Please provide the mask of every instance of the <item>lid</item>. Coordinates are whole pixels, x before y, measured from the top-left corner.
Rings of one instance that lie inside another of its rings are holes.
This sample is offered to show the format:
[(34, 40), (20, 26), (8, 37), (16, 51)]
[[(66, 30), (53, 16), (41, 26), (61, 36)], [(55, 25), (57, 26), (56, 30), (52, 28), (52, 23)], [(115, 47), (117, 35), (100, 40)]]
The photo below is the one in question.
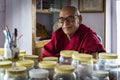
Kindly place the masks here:
[(25, 56), (26, 52), (25, 50), (24, 50), (20, 50), (20, 54), (24, 54)]
[(99, 58), (106, 59), (117, 59), (118, 58), (117, 54), (113, 53), (99, 53)]
[(36, 55), (26, 55), (25, 54), (24, 59), (33, 60), (38, 60), (38, 56)]
[(8, 68), (12, 67), (12, 61), (0, 61), (0, 68)]
[(73, 52), (74, 53), (79, 53), (77, 51), (71, 50), (62, 50), (61, 52), (60, 50), (60, 55), (66, 57), (72, 57)]
[(30, 60), (24, 60), (22, 61), (17, 61), (16, 64), (18, 66), (28, 67), (32, 67), (34, 65), (34, 61)]
[(30, 78), (46, 78), (50, 75), (49, 74), (48, 70), (40, 69), (33, 69), (29, 71), (29, 74)]
[(74, 66), (70, 65), (57, 65), (55, 68), (55, 72), (57, 73), (66, 74), (74, 72)]
[(54, 68), (57, 64), (57, 62), (55, 61), (42, 61), (39, 63), (39, 67), (42, 68)]
[(79, 54), (73, 54), (72, 57), (74, 59), (83, 61), (87, 61), (92, 60), (92, 55), (88, 54), (81, 53)]
[(44, 56), (43, 61), (58, 61), (58, 57), (45, 57)]
[(0, 48), (0, 54), (4, 54), (4, 48)]
[(7, 71), (8, 74), (15, 75), (20, 75), (26, 73), (26, 68), (24, 67), (11, 67), (13, 68), (9, 68)]
[(93, 75), (99, 77), (106, 77), (110, 74), (109, 73), (108, 71), (99, 70), (95, 70), (94, 72), (93, 70)]

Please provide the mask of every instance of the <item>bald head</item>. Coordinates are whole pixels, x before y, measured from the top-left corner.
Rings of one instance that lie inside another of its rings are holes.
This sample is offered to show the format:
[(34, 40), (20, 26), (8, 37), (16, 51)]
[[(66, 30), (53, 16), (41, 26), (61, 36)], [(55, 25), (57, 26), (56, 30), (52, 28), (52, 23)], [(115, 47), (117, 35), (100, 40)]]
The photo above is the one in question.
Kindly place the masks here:
[(63, 12), (67, 14), (74, 15), (80, 15), (80, 14), (76, 7), (72, 6), (65, 6), (65, 7), (61, 9), (60, 14), (60, 16)]

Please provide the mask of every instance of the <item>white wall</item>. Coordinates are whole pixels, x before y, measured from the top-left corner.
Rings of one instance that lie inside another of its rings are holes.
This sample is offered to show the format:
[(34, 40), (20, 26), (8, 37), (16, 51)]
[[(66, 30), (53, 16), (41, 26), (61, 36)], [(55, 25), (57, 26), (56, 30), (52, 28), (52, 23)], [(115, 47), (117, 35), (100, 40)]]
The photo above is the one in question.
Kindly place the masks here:
[(0, 48), (3, 48), (4, 46), (4, 36), (3, 31), (5, 23), (5, 6), (4, 8), (5, 1), (4, 0), (0, 0)]
[[(104, 19), (104, 12), (100, 13), (81, 13), (83, 20), (83, 22), (82, 23), (88, 26), (89, 27), (90, 27), (95, 31), (96, 31), (97, 34), (100, 35), (103, 41), (103, 44), (106, 44), (104, 42), (105, 36), (105, 32)], [(72, 0), (72, 5), (78, 7), (78, 0), (74, 0), (73, 2)]]
[(103, 43), (104, 45), (104, 37), (105, 39), (104, 33), (105, 35), (104, 30), (104, 13), (81, 13), (81, 14), (83, 18), (83, 23), (89, 27), (91, 27), (95, 32), (96, 30), (96, 33), (102, 37)]
[(24, 34), (22, 35), (24, 36), (20, 39), (19, 44), (20, 49), (26, 50), (28, 54), (32, 54), (32, 15), (31, 10), (32, 10), (31, 6), (32, 8), (31, 4), (32, 4), (31, 0), (6, 0), (6, 20), (5, 24), (9, 26), (11, 34), (12, 33), (13, 33), (14, 28), (17, 28), (18, 30), (18, 35)]

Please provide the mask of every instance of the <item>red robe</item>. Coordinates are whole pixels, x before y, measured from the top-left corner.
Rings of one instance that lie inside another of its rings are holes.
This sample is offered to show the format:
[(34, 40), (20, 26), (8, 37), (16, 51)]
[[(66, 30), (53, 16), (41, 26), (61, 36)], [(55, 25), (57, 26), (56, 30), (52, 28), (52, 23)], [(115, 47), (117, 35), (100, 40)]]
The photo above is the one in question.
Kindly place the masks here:
[(44, 49), (42, 53), (41, 60), (44, 57), (51, 56), (55, 56), (59, 57), (60, 55), (60, 51), (63, 50), (75, 50), (81, 53), (93, 54), (96, 53), (102, 52), (106, 52), (106, 51), (102, 44), (98, 38), (95, 32), (91, 29), (82, 24), (81, 24), (78, 29), (75, 33), (71, 38), (71, 40), (68, 40), (67, 36), (66, 35), (63, 31), (62, 28), (59, 29), (53, 33), (52, 38), (50, 42), (44, 46)]

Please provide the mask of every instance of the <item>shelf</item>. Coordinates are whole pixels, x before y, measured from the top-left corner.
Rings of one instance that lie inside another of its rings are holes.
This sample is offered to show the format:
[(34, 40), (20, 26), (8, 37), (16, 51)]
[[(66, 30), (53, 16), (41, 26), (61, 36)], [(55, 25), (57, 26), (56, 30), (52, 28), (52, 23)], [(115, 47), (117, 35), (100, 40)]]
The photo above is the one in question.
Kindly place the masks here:
[(39, 13), (47, 13), (51, 14), (56, 12), (57, 13), (61, 12), (60, 11), (60, 9), (52, 9), (52, 11), (51, 11), (48, 9), (42, 9), (44, 10), (37, 9), (36, 12)]
[(36, 12), (39, 13), (47, 13), (52, 14), (52, 12), (48, 9), (42, 9), (44, 10), (37, 9)]

